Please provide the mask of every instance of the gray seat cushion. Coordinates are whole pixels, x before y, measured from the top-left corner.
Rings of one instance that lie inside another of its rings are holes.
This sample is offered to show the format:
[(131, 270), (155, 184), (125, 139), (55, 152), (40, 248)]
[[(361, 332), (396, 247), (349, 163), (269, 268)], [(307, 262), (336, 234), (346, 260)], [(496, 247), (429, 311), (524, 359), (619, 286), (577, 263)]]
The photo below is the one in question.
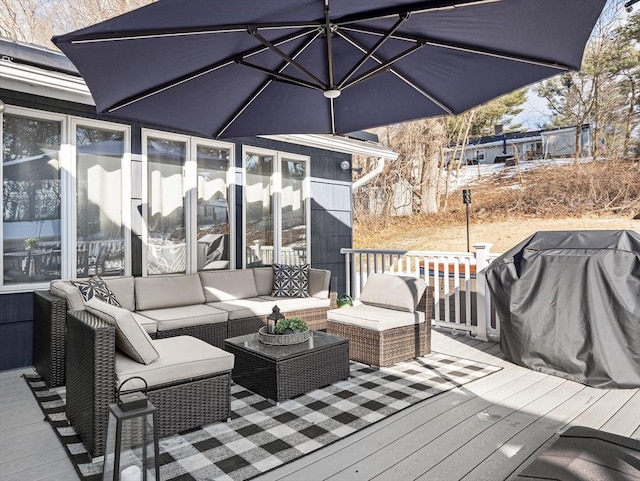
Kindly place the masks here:
[(157, 322), (157, 330), (160, 332), (179, 328), (195, 326), (222, 322), (226, 322), (228, 318), (227, 312), (202, 304), (192, 305), (140, 311), (137, 313)]
[(228, 320), (232, 320), (258, 316), (263, 316), (271, 313), (274, 303), (261, 298), (251, 298), (249, 299), (241, 299), (208, 303), (207, 306), (226, 311), (228, 314)]
[[(234, 365), (234, 355), (191, 336), (177, 336), (172, 338), (153, 340), (152, 342), (160, 357), (151, 365), (142, 365), (119, 353), (116, 353), (115, 365), (117, 386), (127, 379), (136, 376), (142, 377), (150, 387), (187, 380), (191, 378), (215, 374), (232, 370)], [(132, 380), (126, 384), (126, 389), (139, 389), (145, 386), (140, 380)]]
[(315, 297), (299, 298), (278, 297), (268, 296), (261, 296), (260, 298), (271, 303), (273, 305), (278, 305), (281, 311), (286, 314), (289, 311), (309, 309), (320, 308), (328, 308), (330, 305), (330, 298), (319, 298)]
[(367, 329), (378, 331), (383, 331), (400, 327), (404, 327), (419, 323), (425, 323), (425, 314), (419, 311), (410, 312), (361, 304), (351, 307), (346, 307), (327, 311), (327, 319), (331, 321), (357, 326)]

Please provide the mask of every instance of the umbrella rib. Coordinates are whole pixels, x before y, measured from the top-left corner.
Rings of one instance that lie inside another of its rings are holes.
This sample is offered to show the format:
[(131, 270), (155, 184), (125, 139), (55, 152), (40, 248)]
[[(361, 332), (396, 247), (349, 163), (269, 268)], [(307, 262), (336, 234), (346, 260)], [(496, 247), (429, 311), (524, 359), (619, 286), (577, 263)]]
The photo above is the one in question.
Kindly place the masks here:
[(459, 0), (452, 4), (451, 0), (440, 0), (438, 1), (428, 0), (407, 5), (406, 4), (395, 7), (370, 11), (365, 14), (357, 14), (349, 15), (339, 19), (334, 19), (334, 24), (341, 27), (345, 25), (366, 21), (377, 20), (389, 18), (408, 12), (412, 14), (420, 14), (435, 11), (448, 10), (490, 3), (499, 2), (503, 0)]
[[(465, 52), (524, 63), (551, 68), (563, 71), (571, 70), (571, 67), (555, 62), (550, 62), (518, 55), (503, 53), (487, 49), (484, 49), (463, 44), (456, 44), (449, 42), (444, 42), (426, 37), (402, 35), (395, 34), (390, 37), (397, 40), (411, 41), (414, 42), (421, 41), (430, 46)], [(379, 36), (386, 35), (382, 31), (361, 27), (349, 26), (351, 27), (341, 27), (341, 30), (351, 31)]]
[(257, 32), (257, 28), (251, 27), (247, 29), (250, 34), (277, 55), (284, 59), (288, 64), (294, 67), (314, 81), (319, 87), (323, 87), (324, 91), (324, 85), (322, 81), (305, 67), (301, 65), (271, 42)]
[(324, 91), (324, 88), (319, 86), (314, 83), (308, 82), (298, 78), (284, 74), (280, 72), (276, 71), (239, 59), (235, 61), (239, 64), (256, 70), (261, 71), (271, 76), (288, 83), (320, 91)]
[[(250, 57), (269, 50), (266, 46), (257, 47), (231, 59), (228, 58), (214, 64), (206, 66), (196, 71), (184, 75), (178, 78), (168, 81), (163, 84), (139, 93), (104, 109), (101, 111), (113, 112), (120, 109), (190, 81), (236, 62), (240, 58)], [(318, 31), (314, 29), (294, 33), (277, 39), (274, 43), (278, 45), (306, 36), (310, 33)]]
[[(117, 41), (150, 39), (172, 37), (203, 35), (221, 33), (228, 33), (247, 32), (247, 24), (241, 24), (239, 25), (223, 25), (216, 27), (209, 26), (203, 27), (190, 27), (170, 29), (164, 29), (146, 30), (140, 33), (140, 30), (111, 32), (96, 34), (90, 34), (80, 35), (69, 42), (73, 44), (98, 43)], [(317, 22), (292, 22), (290, 23), (273, 23), (255, 24), (252, 26), (259, 30), (280, 29), (317, 29), (321, 24)], [(62, 40), (65, 36), (55, 36), (54, 41)]]
[[(235, 112), (217, 133), (215, 133), (214, 137), (220, 137), (236, 120), (260, 95), (269, 85), (273, 80), (272, 76), (274, 72), (271, 72), (271, 76), (260, 86), (256, 89), (249, 99)], [(315, 35), (311, 36), (292, 56), (293, 59), (297, 58), (304, 50), (320, 36), (321, 31), (314, 29)], [(277, 73), (281, 73), (289, 64), (288, 62), (284, 62), (278, 70)]]
[[(389, 71), (395, 75), (408, 85), (449, 114), (455, 113), (452, 109), (436, 98), (436, 97), (417, 85), (400, 72), (395, 67), (390, 67)], [(355, 47), (363, 52), (367, 52), (367, 49), (349, 36), (338, 30), (337, 34)], [(385, 62), (372, 54), (371, 58), (380, 64)]]
[(406, 13), (402, 15), (401, 14), (398, 20), (378, 41), (350, 70), (339, 83), (338, 89), (342, 89), (346, 83), (361, 66), (385, 43), (400, 26), (409, 19), (410, 15)]
[(423, 42), (416, 45), (393, 57), (381, 63), (376, 67), (362, 74), (345, 85), (341, 86), (341, 89), (345, 89), (370, 78), (375, 75), (390, 70), (391, 65), (415, 52), (425, 46)]

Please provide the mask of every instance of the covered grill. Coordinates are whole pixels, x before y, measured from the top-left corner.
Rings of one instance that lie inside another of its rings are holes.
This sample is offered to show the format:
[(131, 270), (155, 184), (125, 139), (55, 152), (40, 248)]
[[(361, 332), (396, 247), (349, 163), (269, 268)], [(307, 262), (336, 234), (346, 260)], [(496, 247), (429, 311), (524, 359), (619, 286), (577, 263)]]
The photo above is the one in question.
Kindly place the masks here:
[(501, 323), (501, 348), (508, 359), (517, 364), (600, 388), (621, 387), (628, 388), (640, 386), (640, 234), (630, 230), (617, 231), (584, 231), (538, 232), (500, 256), (486, 270), (487, 280), (494, 304)]

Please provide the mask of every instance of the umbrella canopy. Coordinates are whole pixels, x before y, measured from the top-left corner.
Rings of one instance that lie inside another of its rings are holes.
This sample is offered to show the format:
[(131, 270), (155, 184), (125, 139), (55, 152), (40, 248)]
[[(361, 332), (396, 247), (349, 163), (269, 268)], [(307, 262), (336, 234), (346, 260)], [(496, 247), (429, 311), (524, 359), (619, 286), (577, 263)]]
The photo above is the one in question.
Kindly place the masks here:
[(52, 39), (71, 60), (85, 79), (100, 112), (217, 137), (232, 137), (264, 134), (343, 133), (420, 118), (460, 113), (495, 97), (565, 71), (579, 69), (585, 45), (606, 0), (375, 0), (162, 0), (101, 23)]

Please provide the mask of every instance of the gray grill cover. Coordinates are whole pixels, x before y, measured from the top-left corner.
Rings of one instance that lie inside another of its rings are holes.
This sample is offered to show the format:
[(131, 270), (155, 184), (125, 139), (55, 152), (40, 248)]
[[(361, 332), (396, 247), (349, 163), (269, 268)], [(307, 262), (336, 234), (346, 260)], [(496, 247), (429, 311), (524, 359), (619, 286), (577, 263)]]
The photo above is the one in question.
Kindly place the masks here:
[(599, 388), (621, 387), (625, 388), (640, 387), (640, 233), (628, 230), (618, 231), (585, 231), (537, 232), (495, 260), (486, 270), (488, 284), (501, 324), (501, 349), (508, 359), (517, 364)]

